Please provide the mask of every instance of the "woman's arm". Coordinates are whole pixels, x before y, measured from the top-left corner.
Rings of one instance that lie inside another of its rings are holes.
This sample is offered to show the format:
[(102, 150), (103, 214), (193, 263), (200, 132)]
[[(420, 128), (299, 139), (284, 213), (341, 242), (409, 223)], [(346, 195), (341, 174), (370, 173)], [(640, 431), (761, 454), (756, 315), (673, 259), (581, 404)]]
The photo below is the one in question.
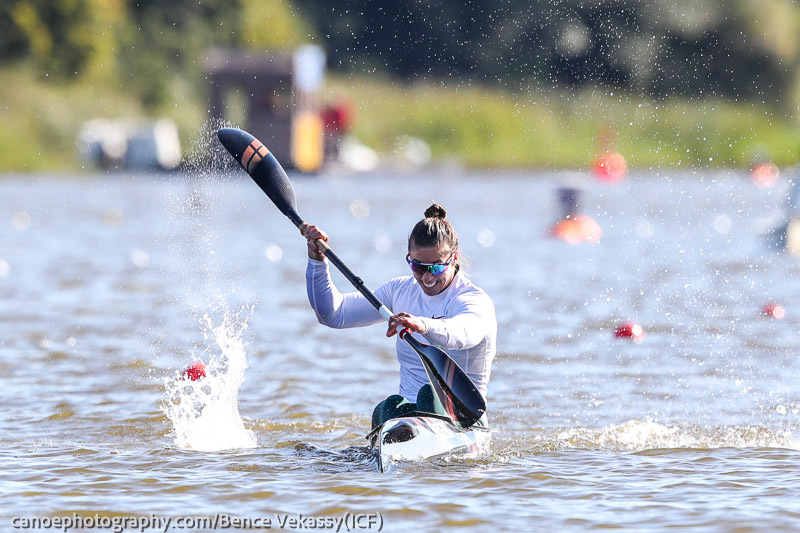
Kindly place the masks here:
[(363, 326), (380, 322), (382, 318), (375, 308), (359, 292), (354, 292), (342, 294), (335, 286), (331, 278), (327, 261), (319, 261), (309, 257), (306, 275), (306, 280), (308, 299), (320, 323), (330, 327), (339, 329), (344, 328)]

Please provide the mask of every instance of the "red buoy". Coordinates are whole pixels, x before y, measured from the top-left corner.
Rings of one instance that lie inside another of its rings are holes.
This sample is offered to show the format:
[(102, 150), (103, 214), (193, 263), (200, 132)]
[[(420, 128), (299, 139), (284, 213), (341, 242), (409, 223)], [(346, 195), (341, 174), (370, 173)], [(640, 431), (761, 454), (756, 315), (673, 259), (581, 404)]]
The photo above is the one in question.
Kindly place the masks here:
[(784, 318), (786, 313), (784, 308), (775, 302), (771, 302), (766, 304), (762, 307), (761, 314), (764, 316), (768, 316), (779, 320)]
[(183, 369), (182, 376), (184, 380), (190, 380), (195, 381), (201, 378), (206, 377), (205, 366), (202, 362), (198, 361)]
[(641, 325), (631, 321), (625, 321), (617, 326), (614, 332), (615, 337), (620, 338), (629, 338), (638, 343), (642, 341), (644, 337), (644, 330)]

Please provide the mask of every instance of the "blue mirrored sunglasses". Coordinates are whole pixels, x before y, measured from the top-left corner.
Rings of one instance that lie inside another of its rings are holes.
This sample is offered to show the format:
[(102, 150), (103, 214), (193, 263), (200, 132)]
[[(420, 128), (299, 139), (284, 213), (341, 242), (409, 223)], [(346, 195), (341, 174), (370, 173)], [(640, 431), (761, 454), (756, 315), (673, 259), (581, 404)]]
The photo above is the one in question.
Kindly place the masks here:
[(429, 271), (432, 275), (437, 276), (445, 272), (452, 263), (453, 262), (452, 255), (450, 260), (444, 263), (425, 263), (413, 260), (410, 258), (410, 254), (407, 254), (406, 259), (412, 270), (412, 271), (421, 275)]

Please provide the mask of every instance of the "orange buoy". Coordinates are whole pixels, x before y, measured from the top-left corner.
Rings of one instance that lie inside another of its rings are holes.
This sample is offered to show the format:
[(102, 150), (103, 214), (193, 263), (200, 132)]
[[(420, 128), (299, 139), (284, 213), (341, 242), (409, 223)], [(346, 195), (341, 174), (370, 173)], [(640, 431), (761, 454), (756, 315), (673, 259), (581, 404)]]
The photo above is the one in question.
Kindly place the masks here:
[(571, 215), (570, 217), (560, 221), (555, 224), (552, 229), (552, 235), (570, 244), (591, 243), (597, 243), (602, 236), (602, 230), (598, 224), (592, 218), (585, 215)]
[(773, 186), (778, 180), (780, 176), (780, 172), (777, 166), (773, 163), (769, 161), (762, 161), (751, 168), (750, 177), (754, 184), (760, 188), (768, 188)]
[(616, 183), (623, 180), (626, 176), (627, 172), (627, 163), (624, 157), (617, 152), (612, 150), (601, 154), (595, 158), (591, 168), (591, 173), (594, 178), (605, 183)]
[(558, 190), (561, 209), (561, 219), (551, 227), (551, 235), (570, 244), (577, 244), (585, 242), (596, 243), (602, 236), (602, 229), (591, 217), (578, 213), (580, 190), (572, 187), (564, 187)]

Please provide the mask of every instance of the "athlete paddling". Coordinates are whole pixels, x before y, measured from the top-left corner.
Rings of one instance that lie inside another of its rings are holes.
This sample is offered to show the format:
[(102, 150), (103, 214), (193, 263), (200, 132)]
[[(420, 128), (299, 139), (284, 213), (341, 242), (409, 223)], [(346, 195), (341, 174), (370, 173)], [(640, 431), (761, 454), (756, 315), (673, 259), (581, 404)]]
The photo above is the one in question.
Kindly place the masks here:
[[(398, 327), (417, 333), (429, 342), (447, 351), (472, 380), (482, 396), (486, 398), (492, 363), (496, 353), (497, 326), (494, 306), (488, 295), (467, 278), (459, 260), (460, 249), (457, 234), (447, 218), (445, 209), (435, 203), (426, 210), (424, 218), (415, 225), (409, 236), (407, 261), (413, 274), (392, 279), (376, 289), (375, 294), (394, 314), (389, 321), (387, 336), (395, 336)], [(301, 229), (308, 241), (307, 291), (310, 303), (320, 323), (333, 328), (344, 328), (364, 326), (380, 322), (383, 318), (371, 303), (359, 292), (341, 294), (331, 280), (328, 263), (315, 240), (328, 241), (328, 235), (313, 224), (304, 224)], [(422, 362), (410, 345), (398, 339), (396, 347), (400, 371), (399, 393), (390, 396), (376, 406), (372, 418), (373, 429), (391, 418), (396, 418), (413, 411), (447, 414), (432, 388)], [(486, 423), (485, 415), (478, 423)]]

